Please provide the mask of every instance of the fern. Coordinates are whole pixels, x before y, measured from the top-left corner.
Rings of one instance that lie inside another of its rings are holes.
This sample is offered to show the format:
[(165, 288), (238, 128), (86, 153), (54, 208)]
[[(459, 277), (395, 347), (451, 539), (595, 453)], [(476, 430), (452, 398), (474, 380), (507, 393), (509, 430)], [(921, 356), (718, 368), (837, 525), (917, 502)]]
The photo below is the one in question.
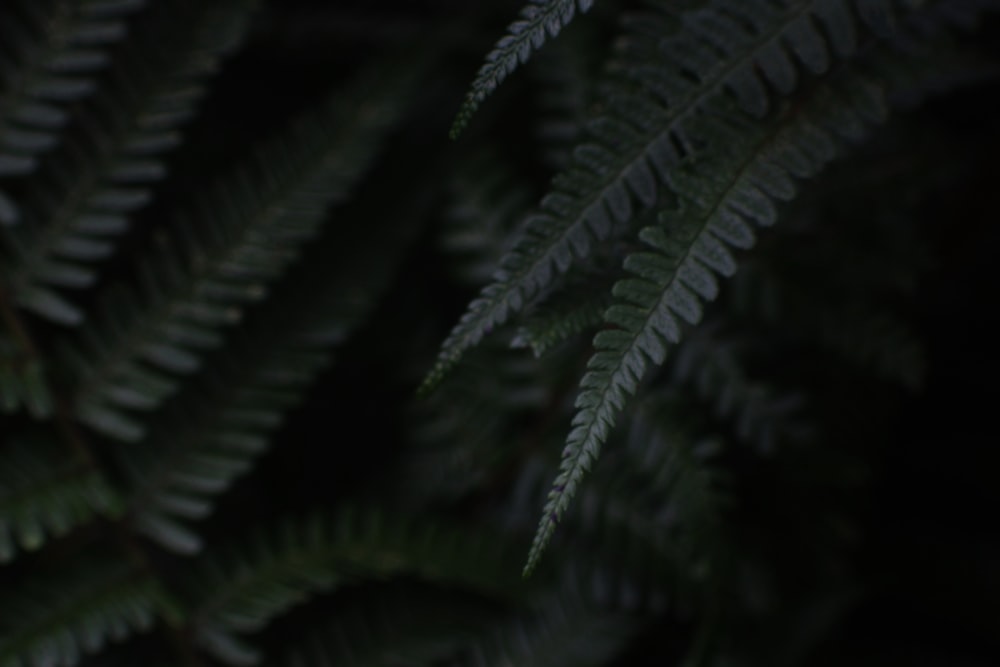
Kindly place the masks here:
[(696, 324), (701, 320), (701, 300), (713, 300), (719, 291), (715, 274), (728, 278), (735, 270), (735, 262), (728, 248), (747, 248), (755, 242), (749, 222), (761, 226), (772, 226), (777, 215), (773, 199), (788, 200), (796, 193), (793, 178), (811, 176), (834, 157), (836, 143), (831, 130), (848, 139), (858, 140), (866, 123), (880, 120), (884, 112), (879, 98), (881, 90), (862, 79), (853, 81), (852, 90), (868, 88), (864, 94), (849, 96), (824, 87), (818, 91), (805, 109), (781, 118), (774, 129), (759, 128), (754, 139), (729, 137), (729, 159), (703, 160), (675, 171), (669, 181), (683, 202), (675, 215), (664, 214), (662, 227), (648, 227), (639, 234), (652, 251), (628, 256), (624, 266), (635, 276), (616, 283), (613, 292), (618, 302), (605, 313), (605, 320), (618, 328), (601, 331), (594, 340), (596, 351), (581, 382), (581, 390), (560, 471), (547, 501), (525, 570), (531, 572), (586, 471), (592, 466), (629, 394), (634, 394), (650, 365), (663, 364), (668, 346), (681, 341), (681, 322)]
[(210, 592), (196, 601), (190, 622), (202, 646), (225, 663), (234, 665), (255, 664), (257, 654), (238, 639), (236, 635), (256, 630), (313, 593), (339, 586), (356, 576), (381, 577), (410, 572), (428, 580), (459, 583), (506, 596), (517, 595), (503, 561), (487, 536), (425, 525), (414, 529), (405, 518), (393, 519), (383, 513), (342, 510), (333, 521), (317, 515), (296, 523), (286, 522), (274, 536), (260, 536), (247, 548), (240, 549), (224, 566), (215, 554), (208, 554), (199, 589)]
[[(67, 106), (94, 92), (96, 75), (109, 61), (108, 49), (126, 34), (126, 18), (145, 4), (144, 0), (103, 1), (26, 0), (9, 3), (4, 10), (3, 41), (10, 50), (0, 64), (0, 179), (28, 174), (35, 170), (38, 156), (53, 147), (59, 141), (59, 130), (68, 123)], [(20, 220), (19, 208), (7, 193), (0, 189), (0, 224), (14, 224)]]
[(457, 138), (479, 106), (519, 65), (527, 62), (533, 50), (541, 48), (547, 36), (554, 38), (572, 20), (578, 7), (581, 13), (588, 11), (595, 0), (532, 0), (520, 11), (521, 18), (508, 26), (508, 34), (500, 40), (486, 58), (486, 62), (480, 69), (452, 125), (451, 136)]
[[(384, 218), (391, 221), (392, 240), (388, 240), (381, 228), (349, 234), (354, 252), (349, 256), (342, 252), (346, 234), (332, 234), (304, 259), (304, 266), (276, 290), (276, 299), (251, 314), (242, 332), (234, 336), (225, 352), (213, 356), (200, 374), (152, 424), (150, 442), (120, 452), (134, 485), (129, 504), (132, 520), (140, 531), (171, 551), (188, 555), (200, 549), (201, 539), (178, 520), (202, 519), (211, 514), (213, 499), (225, 491), (236, 477), (248, 471), (266, 450), (275, 430), (319, 373), (328, 368), (333, 354), (368, 318), (393, 277), (400, 254), (406, 251), (419, 231), (428, 203), (423, 192), (385, 206)], [(344, 227), (354, 228), (358, 220), (344, 219)]]
[[(613, 90), (608, 113), (588, 125), (592, 139), (575, 149), (573, 165), (554, 179), (552, 190), (541, 202), (541, 210), (525, 219), (523, 237), (501, 261), (493, 280), (471, 304), (442, 345), (440, 356), (421, 389), (425, 392), (432, 388), (469, 348), (518, 311), (551, 283), (554, 274), (565, 272), (576, 258), (588, 256), (593, 245), (605, 241), (616, 227), (624, 226), (635, 216), (635, 208), (648, 209), (657, 203), (662, 181), (684, 153), (694, 150), (698, 118), (729, 91), (745, 111), (760, 117), (770, 109), (769, 83), (784, 95), (792, 92), (798, 84), (796, 60), (808, 71), (820, 74), (830, 68), (830, 50), (845, 58), (857, 51), (858, 39), (854, 16), (843, 1), (797, 1), (779, 8), (767, 2), (736, 3), (720, 0), (703, 9), (661, 23), (667, 37), (637, 36), (622, 47), (622, 63), (611, 68), (618, 81), (632, 79), (645, 91)], [(882, 11), (864, 11), (864, 19), (881, 26)], [(818, 31), (817, 18), (829, 33), (829, 41)], [(876, 4), (888, 12), (887, 3)]]
[[(214, 72), (222, 55), (238, 44), (255, 1), (233, 0), (212, 8), (179, 0), (145, 16), (126, 43), (120, 66), (112, 69), (111, 82), (100, 91), (82, 122), (89, 131), (86, 142), (78, 139), (40, 164), (48, 183), (38, 179), (25, 210), (26, 223), (10, 233), (12, 258), (3, 275), (19, 305), (59, 324), (80, 324), (84, 313), (52, 288), (82, 289), (95, 284), (97, 263), (113, 253), (112, 239), (126, 231), (133, 213), (151, 200), (150, 183), (162, 178), (167, 172), (159, 154), (179, 141), (176, 128), (189, 118), (204, 89), (208, 75)], [(61, 194), (53, 199), (53, 190)]]
[(57, 578), (54, 582), (38, 583), (7, 599), (0, 620), (0, 664), (12, 667), (42, 667), (46, 665), (69, 667), (78, 663), (84, 655), (100, 651), (108, 640), (121, 641), (133, 633), (149, 631), (158, 615), (175, 619), (175, 612), (169, 599), (151, 578), (125, 568), (96, 566), (89, 568), (87, 577), (72, 579), (67, 586)]
[[(316, 3), (309, 0), (40, 0), (10, 0), (0, 13), (0, 406), (0, 666), (276, 664), (779, 664), (865, 662), (872, 646), (855, 630), (869, 615), (911, 614), (964, 629), (958, 650), (884, 632), (879, 646), (935, 650), (948, 664), (990, 653), (988, 543), (967, 507), (991, 508), (991, 460), (970, 434), (991, 426), (972, 398), (989, 389), (987, 304), (993, 292), (990, 163), (1000, 136), (988, 111), (996, 79), (997, 0), (665, 0), (606, 4), (571, 36), (560, 31), (582, 3), (534, 2), (490, 61), (504, 77), (559, 30), (561, 38), (532, 59), (525, 87), (491, 103), (501, 124), (485, 145), (448, 143), (449, 106), (465, 92), (452, 75), (481, 23), (504, 4), (405, 3)], [(414, 401), (413, 391), (454, 311), (492, 279), (442, 351), (426, 389), (463, 357), (431, 396)], [(908, 595), (937, 571), (967, 573), (941, 597)], [(543, 505), (530, 582), (518, 575)], [(899, 391), (919, 370), (926, 345), (926, 395)], [(893, 126), (876, 128), (888, 103), (906, 109)], [(798, 190), (836, 156), (855, 156)], [(522, 221), (527, 199), (550, 194)], [(918, 541), (897, 520), (904, 505)]]
[(344, 95), (334, 94), (320, 112), (309, 114), (259, 150), (252, 166), (239, 169), (209, 192), (198, 208), (177, 220), (177, 241), (161, 249), (157, 258), (144, 267), (145, 298), (141, 301), (124, 288), (109, 305), (100, 329), (89, 328), (86, 352), (75, 352), (78, 383), (73, 406), (79, 419), (98, 431), (124, 442), (142, 438), (143, 427), (125, 411), (131, 409), (150, 410), (176, 391), (177, 376), (193, 372), (200, 364), (201, 350), (219, 344), (219, 328), (237, 323), (245, 306), (265, 296), (268, 286), (281, 277), (303, 244), (317, 237), (329, 206), (344, 199), (376, 155), (402, 109), (395, 103), (401, 79), (415, 85), (416, 73), (411, 69), (372, 91), (366, 81)]

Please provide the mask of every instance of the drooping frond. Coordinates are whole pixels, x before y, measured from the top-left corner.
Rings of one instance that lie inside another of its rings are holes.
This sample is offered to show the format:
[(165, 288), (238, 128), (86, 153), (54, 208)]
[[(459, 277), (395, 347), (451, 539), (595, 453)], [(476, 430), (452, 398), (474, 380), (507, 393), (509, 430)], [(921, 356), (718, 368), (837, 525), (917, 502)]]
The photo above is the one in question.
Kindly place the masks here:
[(42, 581), (30, 581), (18, 591), (4, 593), (4, 604), (0, 614), (0, 664), (12, 667), (72, 667), (86, 655), (100, 651), (108, 641), (121, 641), (132, 635), (150, 630), (158, 616), (173, 619), (175, 612), (169, 599), (151, 577), (123, 566), (110, 566), (88, 561), (88, 569), (75, 568)]
[(196, 371), (204, 350), (221, 343), (220, 329), (239, 321), (246, 306), (262, 298), (296, 258), (303, 245), (318, 236), (330, 206), (348, 198), (355, 183), (369, 167), (402, 113), (424, 65), (416, 63), (388, 77), (379, 67), (349, 91), (335, 95), (257, 151), (253, 159), (200, 197), (196, 208), (176, 221), (176, 238), (142, 266), (144, 288), (141, 298), (125, 287), (110, 299), (99, 327), (86, 328), (87, 348), (75, 354), (78, 382), (73, 406), (80, 421), (117, 440), (134, 441), (143, 436), (143, 428), (127, 411), (154, 409), (177, 390), (178, 377)]
[(190, 622), (200, 645), (221, 661), (233, 665), (256, 664), (258, 656), (238, 635), (258, 630), (280, 614), (309, 597), (358, 578), (378, 579), (405, 573), (433, 582), (458, 584), (514, 599), (520, 592), (509, 563), (491, 535), (415, 521), (405, 516), (392, 516), (378, 511), (342, 510), (333, 520), (317, 515), (301, 521), (284, 521), (275, 532), (257, 534), (254, 540), (224, 558), (208, 551), (197, 579), (190, 582), (198, 591)]
[[(60, 131), (68, 122), (70, 105), (91, 93), (95, 88), (95, 76), (109, 61), (108, 48), (127, 34), (126, 18), (146, 4), (144, 0), (124, 0), (113, 2), (102, 0), (10, 0), (0, 11), (4, 55), (0, 62), (0, 179), (27, 174), (35, 170), (38, 156), (51, 148), (58, 142)], [(17, 223), (20, 217), (18, 207), (4, 191), (0, 180), (0, 225)]]
[[(201, 539), (185, 522), (203, 518), (211, 513), (214, 501), (267, 450), (273, 434), (289, 410), (298, 404), (317, 375), (327, 368), (335, 351), (366, 321), (395, 277), (399, 262), (421, 230), (431, 200), (426, 190), (367, 208), (364, 221), (345, 215), (338, 229), (306, 254), (300, 269), (275, 290), (273, 298), (249, 316), (242, 329), (233, 336), (226, 350), (211, 357), (203, 371), (148, 425), (149, 443), (123, 450), (120, 455), (132, 481), (132, 494), (127, 503), (132, 522), (139, 531), (171, 551), (188, 555), (200, 549)], [(366, 224), (372, 219), (385, 221), (378, 225)]]
[(542, 47), (547, 36), (554, 38), (574, 17), (578, 8), (582, 12), (589, 10), (595, 0), (531, 0), (520, 12), (520, 19), (508, 26), (508, 34), (500, 40), (486, 58), (486, 62), (480, 69), (453, 123), (450, 134), (453, 139), (461, 133), (478, 107), (518, 65), (526, 63), (533, 51)]
[(595, 351), (584, 376), (560, 471), (547, 501), (525, 570), (531, 572), (585, 473), (595, 461), (629, 395), (634, 394), (651, 365), (662, 365), (669, 346), (680, 342), (682, 325), (701, 322), (702, 302), (715, 299), (719, 289), (716, 276), (730, 277), (737, 268), (730, 249), (748, 248), (755, 242), (752, 226), (771, 226), (777, 219), (775, 200), (790, 200), (797, 190), (793, 179), (812, 176), (836, 155), (838, 136), (855, 142), (864, 136), (866, 125), (885, 116), (881, 88), (862, 74), (854, 76), (848, 93), (822, 85), (796, 109), (787, 111), (770, 124), (747, 125), (740, 135), (725, 127), (714, 128), (727, 150), (675, 169), (667, 179), (682, 203), (675, 213), (663, 213), (661, 226), (646, 227), (639, 235), (651, 251), (631, 254), (624, 265), (633, 276), (616, 283), (613, 293), (617, 301), (604, 315), (611, 327), (594, 338)]
[(16, 442), (6, 443), (0, 461), (0, 563), (13, 560), (17, 548), (34, 551), (42, 547), (50, 537), (58, 537), (98, 516), (112, 516), (120, 509), (121, 503), (114, 490), (98, 472), (84, 462), (65, 455), (61, 448), (48, 441), (33, 441), (30, 445)]
[(578, 289), (569, 290), (568, 299), (565, 291), (561, 292), (559, 302), (542, 306), (537, 313), (532, 314), (519, 329), (511, 344), (515, 348), (530, 347), (536, 357), (541, 357), (559, 343), (588, 331), (596, 329), (603, 323), (603, 314), (611, 303), (610, 294), (596, 285), (583, 285)]
[(55, 288), (85, 289), (95, 283), (97, 263), (114, 253), (113, 238), (128, 230), (131, 214), (151, 200), (150, 184), (164, 176), (166, 169), (160, 154), (180, 141), (177, 129), (191, 115), (222, 55), (239, 42), (257, 0), (232, 0), (210, 4), (178, 0), (151, 9), (125, 42), (118, 66), (111, 69), (109, 84), (81, 114), (86, 137), (77, 137), (42, 163), (42, 178), (37, 179), (24, 208), (25, 224), (10, 232), (11, 260), (4, 268), (3, 277), (19, 306), (59, 324), (79, 324), (84, 314)]
[(888, 31), (886, 17), (894, 15), (889, 2), (858, 2), (860, 21), (846, 0), (799, 0), (778, 5), (762, 0), (742, 2), (714, 0), (706, 6), (680, 15), (665, 1), (662, 15), (645, 15), (622, 45), (618, 63), (610, 69), (616, 83), (608, 85), (607, 111), (588, 125), (589, 139), (574, 150), (572, 165), (554, 179), (550, 193), (541, 201), (540, 210), (526, 219), (522, 236), (502, 261), (493, 279), (472, 302), (444, 342), (438, 358), (421, 389), (428, 392), (458, 362), (464, 352), (519, 311), (575, 260), (589, 255), (593, 246), (604, 242), (641, 210), (650, 208), (660, 199), (663, 180), (685, 153), (695, 150), (699, 118), (723, 97), (733, 96), (745, 112), (762, 117), (772, 106), (773, 91), (785, 96), (795, 91), (804, 73), (816, 75), (826, 72), (835, 56), (846, 57), (856, 53), (863, 22), (882, 32)]

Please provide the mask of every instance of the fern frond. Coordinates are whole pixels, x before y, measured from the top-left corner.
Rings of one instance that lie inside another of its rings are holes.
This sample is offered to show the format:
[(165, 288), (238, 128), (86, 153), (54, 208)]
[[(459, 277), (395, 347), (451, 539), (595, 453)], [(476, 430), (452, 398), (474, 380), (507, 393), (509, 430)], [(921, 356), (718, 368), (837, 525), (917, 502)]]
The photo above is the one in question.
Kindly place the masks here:
[[(607, 240), (619, 228), (632, 220), (637, 209), (649, 209), (658, 201), (663, 180), (685, 153), (697, 152), (699, 118), (730, 92), (751, 115), (764, 116), (772, 105), (768, 84), (784, 95), (793, 92), (799, 81), (798, 67), (817, 75), (828, 70), (833, 59), (829, 51), (845, 57), (857, 52), (859, 23), (844, 0), (800, 0), (777, 6), (764, 0), (749, 2), (716, 0), (704, 8), (683, 14), (679, 20), (666, 2), (666, 17), (657, 24), (666, 36), (637, 35), (624, 43), (620, 60), (610, 71), (620, 79), (632, 80), (636, 86), (608, 86), (608, 112), (588, 125), (590, 139), (574, 151), (573, 164), (553, 181), (551, 192), (542, 200), (540, 210), (526, 219), (522, 236), (501, 263), (493, 279), (471, 303), (442, 345), (439, 357), (420, 389), (424, 393), (432, 389), (468, 349), (519, 311), (558, 274), (567, 270), (575, 258), (588, 257), (593, 246)], [(861, 12), (871, 25), (884, 13), (880, 11)], [(888, 1), (862, 4), (889, 9)]]
[(538, 312), (532, 314), (520, 328), (511, 343), (514, 348), (530, 347), (536, 357), (541, 357), (558, 344), (583, 333), (598, 328), (603, 322), (603, 314), (611, 304), (611, 298), (608, 292), (591, 285), (589, 290), (584, 286), (578, 289), (570, 289), (567, 299), (565, 291), (560, 293), (557, 303), (543, 305)]
[(450, 134), (453, 139), (459, 135), (479, 106), (518, 66), (527, 62), (533, 50), (541, 48), (547, 36), (554, 38), (574, 17), (578, 7), (581, 13), (588, 11), (595, 0), (531, 0), (520, 12), (520, 19), (508, 26), (508, 34), (500, 40), (486, 58), (486, 62), (480, 69), (452, 125)]
[[(144, 0), (124, 0), (117, 2), (94, 0), (71, 2), (64, 0), (16, 0), (5, 4), (0, 25), (4, 31), (0, 39), (5, 45), (5, 56), (0, 62), (0, 179), (27, 174), (35, 170), (38, 156), (55, 146), (69, 117), (69, 105), (92, 93), (95, 88), (95, 76), (109, 61), (108, 48), (127, 34), (126, 18), (146, 4)], [(0, 188), (0, 224), (14, 224), (20, 220), (18, 207)]]
[(21, 591), (5, 596), (3, 609), (0, 613), (0, 664), (12, 667), (72, 667), (86, 655), (100, 651), (109, 640), (121, 641), (134, 634), (150, 631), (158, 616), (174, 620), (172, 605), (155, 580), (127, 568), (90, 563), (86, 570), (73, 569), (74, 577), (58, 576), (47, 582), (31, 582)]
[(674, 171), (668, 180), (682, 202), (678, 213), (662, 215), (662, 226), (645, 228), (639, 236), (653, 252), (636, 253), (626, 258), (625, 267), (633, 276), (617, 283), (613, 291), (617, 301), (605, 314), (605, 320), (615, 327), (598, 333), (594, 340), (596, 351), (580, 384), (581, 388), (560, 471), (548, 498), (525, 571), (532, 570), (584, 475), (596, 459), (629, 395), (634, 394), (650, 366), (663, 364), (669, 346), (680, 342), (682, 322), (693, 325), (701, 321), (702, 301), (714, 300), (718, 292), (717, 274), (729, 278), (737, 267), (729, 248), (748, 248), (755, 242), (750, 223), (770, 227), (778, 217), (774, 200), (789, 200), (796, 192), (794, 179), (812, 176), (835, 156), (837, 145), (834, 133), (854, 142), (863, 137), (866, 124), (883, 119), (882, 89), (864, 76), (855, 76), (847, 94), (822, 86), (803, 107), (778, 119), (776, 127), (759, 126), (735, 137), (722, 127), (717, 130), (728, 151), (714, 159), (702, 159)]
[(238, 638), (239, 634), (257, 631), (278, 615), (316, 593), (327, 591), (355, 578), (382, 578), (406, 572), (430, 581), (459, 584), (508, 598), (517, 596), (519, 588), (514, 582), (508, 562), (498, 548), (494, 536), (444, 527), (378, 512), (344, 510), (331, 520), (317, 515), (301, 521), (286, 521), (270, 534), (261, 534), (225, 559), (207, 552), (200, 576), (190, 582), (203, 594), (194, 602), (191, 623), (199, 644), (218, 659), (232, 665), (256, 664), (257, 654)]
[(162, 178), (167, 170), (159, 154), (179, 141), (177, 129), (189, 117), (203, 94), (208, 76), (214, 73), (222, 56), (240, 40), (257, 0), (230, 0), (210, 6), (178, 0), (152, 9), (146, 21), (138, 23), (118, 62), (123, 64), (111, 70), (110, 84), (83, 115), (87, 141), (76, 141), (44, 163), (51, 183), (37, 179), (25, 209), (26, 224), (11, 233), (12, 259), (3, 272), (20, 306), (58, 324), (80, 324), (84, 314), (54, 288), (84, 289), (95, 283), (97, 263), (114, 252), (113, 238), (128, 229), (131, 214), (151, 200), (150, 183)]
[[(123, 448), (119, 454), (133, 484), (128, 504), (131, 522), (139, 531), (171, 551), (188, 555), (200, 549), (201, 539), (186, 523), (210, 515), (216, 497), (225, 491), (237, 477), (247, 472), (268, 448), (275, 431), (293, 406), (298, 405), (317, 375), (329, 366), (339, 348), (367, 321), (396, 276), (401, 262), (422, 230), (435, 195), (419, 187), (412, 193), (401, 192), (389, 200), (378, 190), (376, 202), (363, 207), (362, 219), (347, 211), (338, 221), (338, 227), (310, 248), (290, 276), (275, 289), (270, 299), (252, 312), (224, 349), (209, 358), (203, 370), (146, 426), (151, 438), (145, 446)], [(413, 173), (410, 165), (402, 163), (392, 169), (401, 176)], [(378, 225), (369, 224), (371, 220), (385, 221)]]
[(198, 369), (203, 351), (220, 343), (220, 328), (238, 323), (247, 305), (261, 299), (295, 259), (304, 244), (318, 236), (329, 207), (348, 198), (356, 182), (370, 166), (406, 107), (399, 98), (409, 99), (424, 64), (415, 63), (390, 77), (379, 68), (346, 94), (338, 94), (257, 151), (252, 161), (209, 191), (195, 210), (177, 220), (175, 242), (163, 244), (157, 257), (143, 265), (145, 289), (141, 299), (123, 287), (100, 324), (85, 330), (87, 352), (77, 352), (74, 362), (79, 380), (73, 405), (80, 421), (113, 438), (127, 442), (141, 439), (144, 429), (127, 411), (154, 409), (177, 390), (179, 377)]
[(98, 471), (84, 462), (65, 455), (61, 449), (46, 441), (34, 441), (29, 445), (17, 442), (6, 443), (0, 462), (0, 563), (7, 562), (15, 557), (16, 545), (25, 550), (33, 551), (42, 547), (50, 537), (57, 537), (99, 516), (112, 517), (121, 510), (121, 502), (116, 492)]

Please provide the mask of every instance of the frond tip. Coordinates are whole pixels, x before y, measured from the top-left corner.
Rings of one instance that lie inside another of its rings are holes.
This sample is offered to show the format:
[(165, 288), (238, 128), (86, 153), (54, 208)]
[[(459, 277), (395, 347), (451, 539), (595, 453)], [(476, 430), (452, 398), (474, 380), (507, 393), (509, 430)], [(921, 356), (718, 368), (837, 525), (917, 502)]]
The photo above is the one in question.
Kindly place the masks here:
[(574, 18), (577, 7), (581, 13), (588, 11), (593, 4), (593, 0), (533, 0), (520, 11), (521, 18), (510, 25), (507, 33), (487, 56), (454, 120), (450, 133), (452, 139), (457, 138), (479, 106), (519, 64), (526, 63), (532, 52), (543, 45), (547, 35), (553, 38)]

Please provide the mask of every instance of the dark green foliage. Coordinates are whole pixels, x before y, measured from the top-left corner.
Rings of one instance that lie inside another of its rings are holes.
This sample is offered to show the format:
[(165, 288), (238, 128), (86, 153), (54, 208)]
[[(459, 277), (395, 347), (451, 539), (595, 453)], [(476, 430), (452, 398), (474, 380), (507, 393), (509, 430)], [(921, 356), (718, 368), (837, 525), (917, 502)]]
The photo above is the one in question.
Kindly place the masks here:
[[(973, 409), (960, 388), (993, 381), (975, 312), (986, 312), (995, 243), (992, 171), (1000, 140), (995, 118), (1000, 6), (995, 0), (710, 0), (314, 3), (308, 0), (13, 0), (0, 7), (0, 667), (280, 665), (834, 665), (899, 654), (909, 641), (951, 665), (998, 648), (993, 620), (995, 538), (962, 514), (971, 505), (996, 514), (995, 469), (973, 426), (991, 411)], [(933, 632), (911, 633), (918, 611), (933, 618)], [(978, 381), (948, 374), (973, 358)], [(470, 89), (467, 76), (488, 53)]]

